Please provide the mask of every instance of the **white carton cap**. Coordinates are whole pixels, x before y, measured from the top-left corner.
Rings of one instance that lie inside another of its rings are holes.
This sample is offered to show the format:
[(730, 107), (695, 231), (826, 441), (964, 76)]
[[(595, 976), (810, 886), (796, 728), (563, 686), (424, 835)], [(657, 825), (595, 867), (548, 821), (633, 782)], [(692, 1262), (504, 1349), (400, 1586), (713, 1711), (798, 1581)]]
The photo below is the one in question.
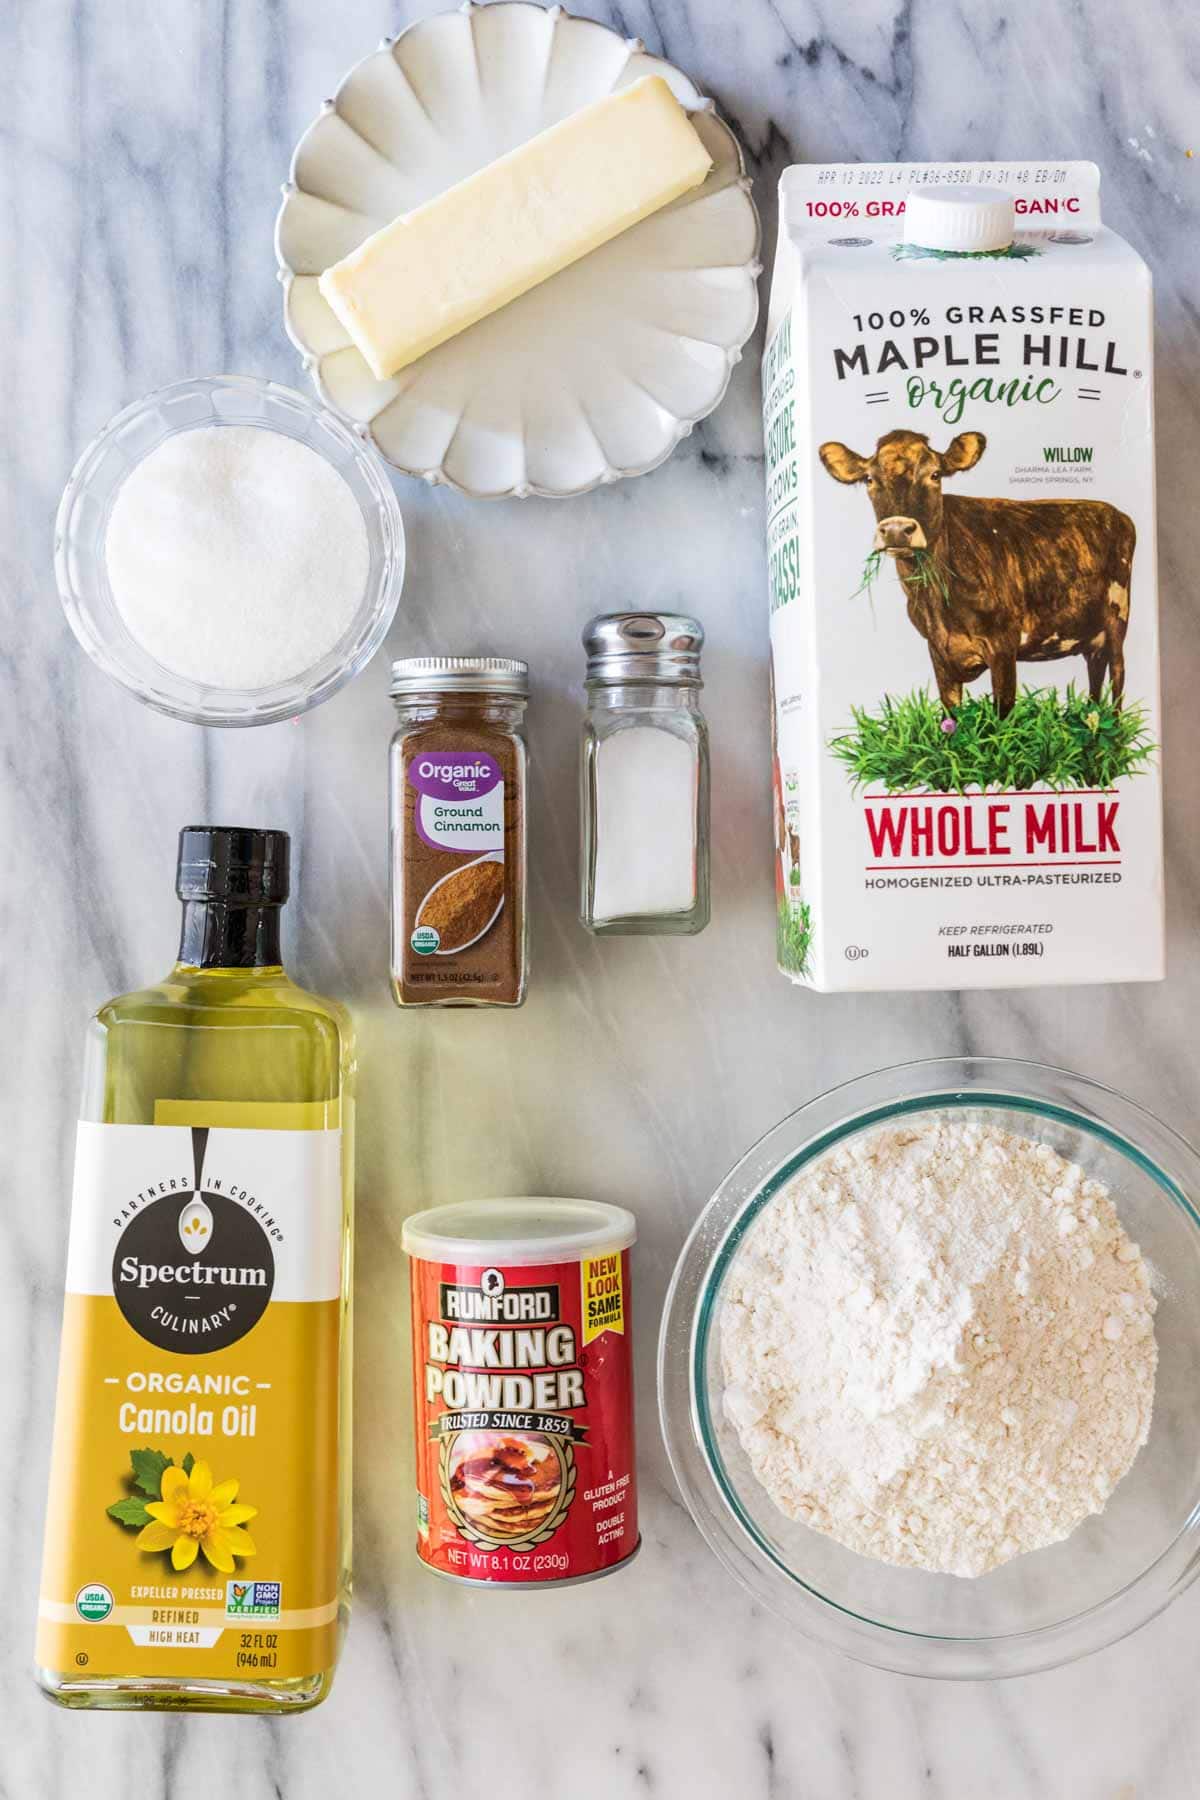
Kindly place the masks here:
[(920, 248), (968, 253), (1003, 249), (1012, 244), (1014, 237), (1014, 204), (1011, 196), (999, 190), (980, 187), (952, 187), (936, 185), (909, 193), (905, 203), (904, 241)]

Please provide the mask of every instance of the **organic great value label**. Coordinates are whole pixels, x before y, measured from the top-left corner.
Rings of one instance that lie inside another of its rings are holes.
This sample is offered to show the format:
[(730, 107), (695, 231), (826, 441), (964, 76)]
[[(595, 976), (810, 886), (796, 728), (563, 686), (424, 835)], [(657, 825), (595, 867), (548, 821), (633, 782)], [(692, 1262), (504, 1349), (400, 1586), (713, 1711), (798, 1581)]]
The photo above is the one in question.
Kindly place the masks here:
[(518, 1583), (569, 1579), (602, 1572), (631, 1556), (638, 1542), (629, 1307), (629, 1250), (625, 1249), (554, 1264), (482, 1266), (412, 1260), (413, 1353), (417, 1424), (418, 1554), (437, 1571), (469, 1580)]
[(338, 1602), (338, 1399), (341, 1215), (340, 1131), (147, 1125), (79, 1125), (56, 1419), (38, 1626), (39, 1666), (96, 1675), (289, 1678), (310, 1675), (332, 1665)]
[(407, 778), (418, 795), (414, 818), (417, 834), (433, 849), (477, 854), (504, 847), (504, 779), (498, 760), (487, 752), (430, 751), (412, 759)]

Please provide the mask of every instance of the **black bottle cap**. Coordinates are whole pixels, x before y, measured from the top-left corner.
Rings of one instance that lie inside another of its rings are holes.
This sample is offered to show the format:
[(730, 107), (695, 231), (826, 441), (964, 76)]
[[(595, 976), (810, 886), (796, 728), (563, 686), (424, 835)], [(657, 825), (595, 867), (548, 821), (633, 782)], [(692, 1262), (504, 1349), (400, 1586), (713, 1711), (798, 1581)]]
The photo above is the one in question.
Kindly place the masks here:
[(283, 904), (289, 895), (289, 837), (286, 831), (219, 826), (191, 826), (180, 832), (176, 890), (182, 901), (223, 901), (229, 904)]

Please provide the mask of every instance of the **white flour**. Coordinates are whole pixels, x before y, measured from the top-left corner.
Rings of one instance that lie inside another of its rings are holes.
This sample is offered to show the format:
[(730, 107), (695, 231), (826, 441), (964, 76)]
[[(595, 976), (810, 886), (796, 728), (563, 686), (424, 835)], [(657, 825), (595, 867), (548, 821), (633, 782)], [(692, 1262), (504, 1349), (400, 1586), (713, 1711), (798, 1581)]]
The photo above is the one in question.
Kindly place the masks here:
[(1046, 1146), (992, 1127), (957, 1121), (924, 1121), (870, 1133), (794, 1180), (765, 1209), (736, 1259), (720, 1319), (726, 1409), (760, 1481), (779, 1509), (859, 1552), (891, 1563), (974, 1577), (1020, 1553), (1059, 1541), (1105, 1504), (1149, 1433), (1157, 1358), (1149, 1277), (1139, 1251), (1123, 1231), (1106, 1190)]

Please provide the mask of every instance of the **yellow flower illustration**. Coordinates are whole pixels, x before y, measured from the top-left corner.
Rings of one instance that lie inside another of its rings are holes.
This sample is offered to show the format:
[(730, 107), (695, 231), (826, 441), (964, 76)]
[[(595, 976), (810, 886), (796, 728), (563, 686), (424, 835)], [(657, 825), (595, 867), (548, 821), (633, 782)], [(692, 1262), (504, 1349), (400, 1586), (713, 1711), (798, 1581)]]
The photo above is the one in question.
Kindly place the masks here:
[(212, 1568), (231, 1575), (235, 1570), (235, 1558), (256, 1555), (256, 1543), (241, 1526), (258, 1515), (255, 1507), (234, 1504), (240, 1483), (232, 1479), (214, 1486), (210, 1465), (198, 1460), (188, 1476), (178, 1465), (168, 1465), (161, 1474), (161, 1500), (145, 1504), (154, 1522), (144, 1527), (136, 1540), (137, 1549), (149, 1552), (171, 1551), (172, 1566), (179, 1572), (191, 1566), (201, 1549)]

